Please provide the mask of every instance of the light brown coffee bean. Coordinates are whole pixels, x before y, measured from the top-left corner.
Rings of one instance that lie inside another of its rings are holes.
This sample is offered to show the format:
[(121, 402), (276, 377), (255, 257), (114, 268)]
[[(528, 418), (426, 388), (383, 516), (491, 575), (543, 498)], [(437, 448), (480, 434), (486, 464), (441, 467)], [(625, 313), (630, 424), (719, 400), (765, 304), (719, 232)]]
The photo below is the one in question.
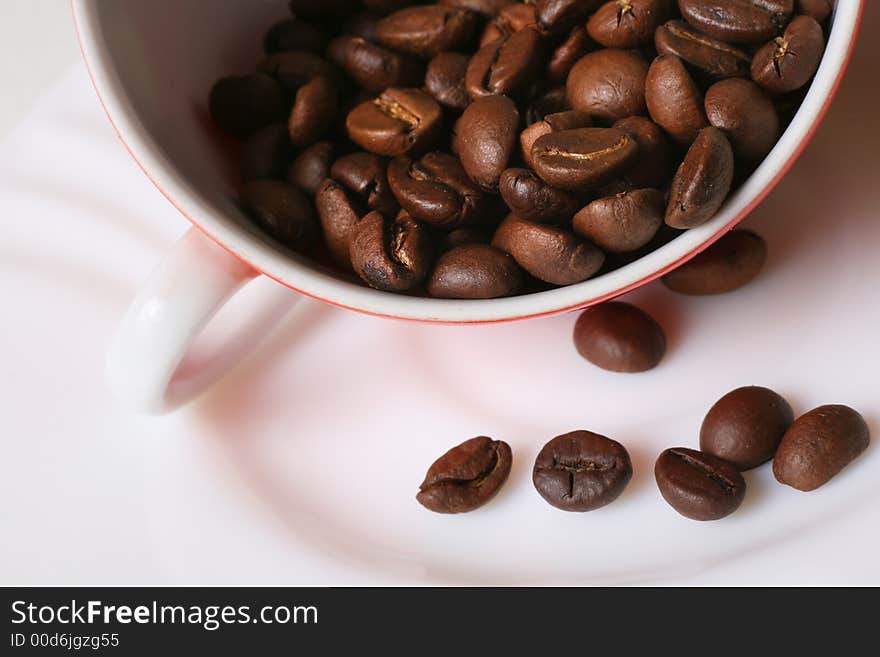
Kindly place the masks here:
[(442, 109), (430, 95), (418, 89), (402, 88), (389, 88), (376, 99), (363, 102), (350, 112), (346, 120), (346, 127), (349, 137), (364, 149), (380, 155), (394, 156), (427, 150), (438, 137), (442, 126)]

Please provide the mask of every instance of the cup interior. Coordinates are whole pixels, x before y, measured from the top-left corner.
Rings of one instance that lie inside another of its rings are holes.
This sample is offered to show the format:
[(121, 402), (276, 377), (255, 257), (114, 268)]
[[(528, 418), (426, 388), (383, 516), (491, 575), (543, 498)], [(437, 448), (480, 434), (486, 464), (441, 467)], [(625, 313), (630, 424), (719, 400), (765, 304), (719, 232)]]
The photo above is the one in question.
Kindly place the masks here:
[(836, 4), (830, 36), (823, 62), (799, 111), (772, 152), (710, 222), (685, 232), (669, 243), (634, 262), (580, 284), (511, 298), (474, 301), (441, 300), (397, 295), (371, 290), (337, 272), (280, 246), (255, 227), (237, 205), (237, 145), (215, 127), (206, 108), (210, 87), (221, 76), (252, 71), (262, 56), (262, 35), (272, 23), (289, 15), (286, 0), (228, 0), (212, 3), (194, 0), (73, 0), (74, 14), (85, 59), (101, 100), (125, 145), (160, 191), (190, 220), (221, 245), (263, 273), (300, 292), (340, 306), (382, 316), (425, 321), (460, 323), (505, 321), (547, 315), (580, 308), (618, 296), (659, 277), (701, 251), (742, 220), (792, 165), (826, 111), (851, 53), (863, 0), (840, 0)]

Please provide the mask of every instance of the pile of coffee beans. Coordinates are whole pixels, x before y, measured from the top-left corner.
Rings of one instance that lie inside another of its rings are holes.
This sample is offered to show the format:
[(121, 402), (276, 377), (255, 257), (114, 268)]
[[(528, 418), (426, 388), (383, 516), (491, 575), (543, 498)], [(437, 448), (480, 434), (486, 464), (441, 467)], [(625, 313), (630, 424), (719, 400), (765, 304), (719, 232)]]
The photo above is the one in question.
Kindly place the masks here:
[[(859, 413), (844, 405), (823, 405), (795, 419), (791, 406), (782, 396), (767, 388), (753, 386), (736, 389), (719, 399), (705, 417), (700, 432), (700, 450), (678, 447), (664, 450), (655, 462), (654, 475), (661, 495), (681, 516), (700, 521), (718, 520), (738, 510), (746, 495), (746, 484), (742, 474), (771, 460), (777, 481), (802, 491), (812, 491), (831, 480), (870, 445), (868, 425)], [(590, 512), (611, 503), (621, 495), (634, 473), (626, 447), (607, 437), (583, 429), (558, 436), (547, 443), (536, 457), (532, 474), (534, 487), (549, 504), (564, 511)], [(431, 466), (416, 498), (425, 507), (440, 514), (472, 511), (490, 500), (506, 480), (511, 468), (512, 454), (509, 444), (478, 436), (450, 450)]]
[[(441, 0), (291, 0), (291, 17), (271, 27), (264, 39), (265, 58), (251, 74), (220, 79), (210, 92), (210, 112), (223, 131), (241, 140), (241, 204), (258, 225), (281, 245), (356, 276), (381, 291), (464, 299), (501, 297), (578, 283), (636, 259), (715, 215), (729, 194), (771, 150), (799, 104), (823, 54), (830, 0)], [(729, 290), (754, 276), (764, 256), (742, 233), (728, 247), (746, 253), (741, 260), (697, 262), (666, 277), (669, 287), (693, 295)]]

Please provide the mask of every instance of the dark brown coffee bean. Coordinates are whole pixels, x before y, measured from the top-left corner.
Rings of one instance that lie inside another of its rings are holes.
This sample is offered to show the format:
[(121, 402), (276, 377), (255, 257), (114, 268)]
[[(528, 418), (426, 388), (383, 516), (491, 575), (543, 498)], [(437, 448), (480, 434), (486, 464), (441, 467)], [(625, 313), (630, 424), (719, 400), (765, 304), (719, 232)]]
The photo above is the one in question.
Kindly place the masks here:
[(265, 127), (253, 134), (243, 143), (240, 160), (240, 166), (241, 178), (243, 182), (260, 179), (273, 178), (280, 178), (284, 172), (293, 155), (293, 150), (288, 134), (287, 127), (283, 122)]
[(700, 225), (711, 219), (724, 203), (732, 185), (734, 170), (734, 156), (729, 142), (721, 131), (713, 127), (708, 127), (700, 131), (689, 149), (672, 182), (665, 219), (667, 224), (674, 228), (689, 228)]
[(704, 109), (704, 101), (701, 92), (679, 58), (673, 55), (662, 55), (657, 57), (651, 65), (646, 80), (646, 100), (649, 113), (652, 119), (672, 136), (674, 140), (683, 145), (691, 144), (700, 130), (708, 125)]
[(541, 223), (563, 223), (569, 221), (580, 207), (579, 199), (571, 193), (551, 187), (529, 170), (522, 168), (512, 168), (504, 171), (499, 182), (499, 190), (502, 198), (513, 213), (524, 219)]
[(797, 419), (786, 432), (777, 450), (773, 463), (773, 471), (777, 481), (802, 491), (810, 491), (821, 487), (839, 473), (868, 447), (870, 440), (868, 427), (863, 417), (853, 409), (842, 405), (827, 405), (816, 408)]
[(391, 189), (402, 207), (416, 219), (445, 230), (449, 230), (474, 222), (484, 211), (483, 193), (468, 176), (457, 157), (446, 153), (432, 152), (415, 161), (407, 157), (394, 158), (388, 168), (388, 179)]
[(333, 161), (334, 145), (329, 141), (323, 141), (312, 145), (301, 152), (293, 161), (287, 170), (286, 179), (313, 197), (321, 184), (330, 174), (330, 168)]
[(663, 193), (655, 189), (640, 189), (598, 199), (590, 203), (574, 215), (573, 228), (576, 233), (591, 241), (606, 252), (621, 253), (634, 251), (646, 245), (653, 239), (663, 222), (665, 207), (665, 199)]
[(571, 232), (562, 228), (531, 222), (511, 214), (498, 227), (492, 241), (492, 245), (512, 255), (518, 264), (535, 278), (556, 285), (569, 285), (581, 282), (593, 276), (601, 267), (604, 261), (604, 254), (590, 243), (582, 240)]
[(367, 10), (373, 11), (383, 15), (386, 15), (398, 10), (418, 4), (420, 4), (420, 0), (360, 0)]
[(635, 306), (621, 302), (607, 302), (587, 308), (577, 320), (574, 330), (574, 343), (581, 356), (601, 368), (609, 371), (627, 373), (643, 372), (657, 367), (665, 353), (666, 343), (664, 331), (651, 316)]
[(526, 123), (530, 125), (536, 122), (544, 119), (547, 115), (569, 111), (571, 108), (568, 102), (565, 86), (558, 86), (545, 91), (539, 89), (526, 106), (525, 115)]
[(517, 2), (517, 0), (440, 0), (439, 4), (446, 6), (470, 10), (488, 17), (496, 16), (503, 8), (508, 6)]
[(301, 51), (284, 51), (267, 56), (259, 65), (259, 70), (272, 76), (284, 86), (289, 96), (294, 97), (299, 92), (300, 88), (318, 78), (324, 78), (331, 82), (334, 90), (338, 89), (341, 81), (341, 74), (335, 66), (321, 57), (311, 52)]
[(541, 70), (544, 64), (542, 39), (537, 29), (533, 27), (527, 27), (507, 37), (501, 37), (481, 48), (471, 59), (466, 72), (465, 85), (472, 100), (494, 94), (503, 94), (513, 96), (519, 95), (525, 87)]
[(300, 190), (286, 182), (271, 180), (255, 180), (244, 185), (241, 194), (245, 209), (255, 222), (272, 237), (287, 247), (300, 252), (306, 252), (316, 240), (318, 232), (314, 209), (311, 202)]
[(291, 12), (297, 16), (312, 18), (321, 18), (325, 19), (343, 15), (354, 10), (358, 4), (357, 0), (323, 0), (319, 1), (311, 0), (290, 0), (289, 5)]
[(637, 142), (639, 155), (637, 162), (623, 174), (622, 179), (624, 183), (634, 189), (651, 187), (662, 188), (673, 173), (669, 144), (664, 132), (660, 127), (648, 119), (636, 116), (622, 119), (614, 123), (612, 127), (628, 134)]
[(616, 500), (626, 487), (632, 476), (632, 465), (628, 452), (620, 443), (599, 434), (581, 430), (557, 436), (545, 445), (537, 456), (533, 470), (533, 483), (540, 495), (551, 505), (562, 510), (574, 512), (588, 512), (602, 507)]
[(808, 83), (818, 68), (825, 47), (824, 36), (820, 25), (811, 16), (796, 16), (785, 30), (784, 34), (761, 47), (754, 56), (751, 67), (752, 78), (763, 87), (773, 93), (779, 94), (786, 93), (799, 89)]
[(241, 139), (245, 138), (268, 125), (285, 120), (290, 107), (283, 87), (269, 75), (262, 73), (257, 73), (247, 76), (222, 78), (211, 89), (209, 102), (210, 112), (214, 120), (225, 132)]
[(264, 49), (267, 54), (295, 50), (308, 51), (316, 53), (320, 53), (324, 51), (328, 41), (327, 37), (320, 28), (311, 23), (295, 18), (281, 21), (272, 26), (266, 34), (264, 40)]
[(399, 206), (390, 187), (386, 173), (388, 165), (388, 160), (372, 153), (356, 152), (341, 157), (334, 162), (331, 169), (331, 177), (342, 185), (359, 200), (361, 205), (372, 210), (376, 210), (386, 215), (394, 215), (399, 210)]
[(551, 32), (570, 27), (575, 23), (583, 21), (601, 4), (602, 0), (535, 0), (537, 11), (538, 25), (543, 31)]
[(634, 139), (624, 132), (611, 128), (584, 128), (550, 133), (539, 138), (532, 147), (531, 156), (534, 167), (539, 176), (552, 186), (575, 192), (583, 192), (604, 184), (632, 165), (638, 156), (638, 147)]
[(374, 12), (366, 11), (361, 11), (347, 17), (342, 24), (340, 31), (341, 34), (348, 34), (359, 37), (371, 42), (376, 42), (376, 26), (378, 22), (382, 17)]
[(576, 62), (589, 52), (595, 49), (595, 45), (590, 38), (585, 28), (579, 25), (573, 28), (566, 39), (555, 49), (547, 66), (547, 74), (554, 81), (564, 83)]
[(464, 50), (473, 40), (479, 23), (477, 14), (471, 11), (437, 5), (422, 5), (403, 9), (393, 13), (379, 21), (377, 25), (377, 39), (384, 45), (392, 49), (426, 58), (430, 58), (443, 51)]
[(833, 0), (796, 0), (795, 3), (797, 13), (808, 15), (821, 24), (825, 22), (832, 13), (833, 5)]
[(497, 192), (499, 179), (503, 171), (508, 168), (515, 151), (520, 121), (519, 113), (514, 102), (505, 96), (489, 96), (475, 101), (469, 105), (456, 124), (455, 137), (461, 162), (469, 176), (484, 191)]
[(288, 130), (290, 139), (294, 146), (301, 147), (307, 146), (321, 139), (334, 123), (338, 106), (337, 84), (325, 77), (317, 77), (303, 86), (297, 91), (293, 107), (288, 120)]
[(536, 24), (536, 13), (533, 5), (522, 3), (514, 3), (503, 7), (485, 26), (479, 44), (480, 49), (496, 40), (501, 38), (506, 39), (516, 32), (525, 28)]
[(592, 39), (608, 48), (634, 48), (651, 43), (657, 27), (670, 18), (674, 7), (674, 0), (608, 0), (590, 18), (587, 24), (587, 30)]
[(371, 212), (361, 219), (351, 230), (349, 246), (352, 266), (356, 273), (371, 287), (387, 292), (402, 292), (412, 289), (422, 282), (430, 266), (433, 251), (428, 230), (402, 210), (396, 218), (389, 219), (377, 212)]
[(713, 78), (718, 79), (730, 77), (748, 77), (751, 59), (747, 53), (721, 41), (708, 37), (681, 21), (674, 20), (666, 23), (658, 28), (655, 33), (655, 47), (659, 54), (675, 55), (693, 67)]
[(321, 224), (325, 242), (335, 263), (342, 268), (347, 270), (351, 269), (350, 242), (353, 229), (359, 221), (364, 212), (362, 208), (349, 194), (342, 185), (329, 178), (324, 180), (317, 190), (315, 197), (315, 204)]
[(752, 81), (739, 78), (732, 78), (720, 81), (707, 90), (705, 100), (706, 114), (710, 123), (724, 132), (730, 142), (736, 156), (747, 162), (758, 163), (772, 150), (779, 137), (780, 131), (780, 122), (773, 102), (761, 88)]
[(678, 5), (685, 20), (706, 35), (728, 43), (753, 43), (763, 41), (779, 33), (787, 23), (793, 11), (793, 0), (679, 0)]
[(465, 76), (470, 59), (467, 55), (461, 53), (445, 52), (434, 57), (428, 65), (425, 77), (425, 85), (430, 94), (442, 105), (457, 110), (464, 110), (469, 104), (471, 100), (465, 87)]
[(436, 243), (436, 248), (438, 253), (443, 253), (459, 246), (477, 244), (488, 244), (492, 236), (485, 226), (469, 226), (453, 230), (447, 233), (442, 233), (437, 236)]
[(735, 466), (715, 456), (686, 448), (672, 448), (664, 451), (659, 457), (655, 465), (655, 477), (662, 496), (678, 513), (693, 520), (704, 521), (716, 520), (732, 514), (741, 504), (745, 495), (746, 485), (742, 476)]
[(346, 120), (346, 127), (349, 137), (356, 143), (368, 151), (382, 155), (393, 156), (426, 150), (435, 141), (442, 126), (442, 109), (432, 97), (419, 89), (401, 88), (389, 88), (375, 99), (363, 102), (349, 113)]
[(452, 248), (439, 257), (427, 284), (427, 291), (430, 296), (440, 298), (469, 299), (486, 299), (510, 296), (516, 293), (522, 285), (523, 277), (522, 271), (512, 257), (502, 251), (487, 244), (466, 244)]
[(700, 433), (700, 449), (704, 452), (722, 458), (736, 466), (741, 471), (752, 469), (772, 459), (784, 434), (793, 421), (793, 412), (788, 402), (775, 392), (764, 387), (751, 386), (736, 389), (725, 395), (714, 404), (703, 421)]
[(708, 295), (725, 293), (739, 288), (751, 282), (761, 270), (766, 259), (766, 245), (762, 238), (748, 230), (733, 230), (726, 234), (716, 242), (698, 255), (663, 277), (663, 282), (669, 289), (683, 294), (696, 295)]
[(380, 92), (389, 87), (400, 87), (419, 86), (424, 78), (424, 66), (421, 61), (411, 56), (398, 53), (355, 36), (343, 35), (334, 40), (331, 48), (334, 53), (334, 62), (345, 70), (348, 75), (361, 87), (369, 91)]
[(416, 497), (419, 503), (429, 510), (439, 513), (461, 513), (471, 511), (485, 504), (497, 493), (508, 477), (512, 462), (512, 451), (507, 443), (482, 436), (467, 441), (449, 450), (431, 465)]
[(539, 138), (550, 133), (581, 128), (592, 127), (592, 121), (589, 115), (585, 113), (571, 110), (545, 115), (542, 119), (529, 125), (520, 135), (520, 144), (524, 161), (534, 169), (534, 162), (532, 158), (532, 147)]
[(609, 122), (634, 115), (645, 114), (645, 81), (649, 66), (646, 60), (635, 51), (604, 49), (586, 55), (575, 64), (567, 79), (567, 95), (572, 108)]

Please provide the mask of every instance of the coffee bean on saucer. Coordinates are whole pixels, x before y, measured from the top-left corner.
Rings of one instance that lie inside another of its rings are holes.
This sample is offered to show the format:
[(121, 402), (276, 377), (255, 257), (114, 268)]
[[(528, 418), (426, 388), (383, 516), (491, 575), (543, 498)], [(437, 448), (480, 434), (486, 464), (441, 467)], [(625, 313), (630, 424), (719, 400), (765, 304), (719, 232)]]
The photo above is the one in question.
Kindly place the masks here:
[(614, 301), (602, 303), (586, 309), (577, 320), (574, 330), (574, 343), (581, 356), (603, 369), (615, 372), (642, 372), (652, 369), (658, 365), (665, 354), (666, 342), (664, 331), (652, 317), (640, 309), (627, 303)]
[(464, 244), (450, 249), (439, 257), (427, 283), (428, 294), (432, 297), (458, 299), (485, 299), (511, 296), (519, 290), (523, 281), (523, 275), (520, 268), (511, 256), (487, 244)]
[(763, 41), (776, 35), (788, 22), (793, 10), (793, 0), (679, 0), (678, 5), (685, 20), (703, 33), (713, 38), (729, 43), (754, 43)]
[(868, 447), (870, 440), (868, 427), (863, 417), (853, 409), (842, 405), (827, 405), (818, 407), (798, 418), (787, 430), (776, 452), (773, 464), (773, 471), (777, 481), (802, 491), (810, 491), (819, 488), (839, 473)]
[(665, 207), (665, 201), (663, 193), (655, 189), (639, 189), (597, 199), (583, 208), (574, 215), (572, 227), (576, 233), (592, 242), (607, 252), (622, 253), (634, 251), (646, 245), (653, 239), (663, 222)]
[(439, 105), (430, 95), (418, 89), (406, 88), (388, 88), (375, 99), (362, 102), (347, 115), (346, 126), (349, 137), (356, 143), (368, 151), (381, 155), (394, 156), (426, 150), (436, 139), (442, 124), (442, 113)]
[(586, 27), (593, 40), (608, 48), (635, 48), (651, 43), (657, 27), (670, 18), (675, 0), (608, 0), (590, 18)]
[(376, 29), (376, 37), (380, 43), (394, 50), (428, 59), (444, 51), (455, 51), (466, 50), (468, 45), (473, 41), (479, 23), (477, 14), (471, 11), (434, 4), (404, 8), (389, 15), (378, 22)]
[(414, 288), (423, 281), (430, 267), (433, 251), (430, 235), (425, 227), (402, 210), (395, 218), (387, 218), (375, 211), (366, 215), (352, 228), (349, 243), (352, 268), (368, 285), (381, 291), (402, 292)]
[(508, 168), (515, 151), (520, 121), (519, 111), (513, 101), (505, 96), (493, 95), (476, 100), (468, 106), (456, 124), (455, 137), (461, 162), (469, 176), (483, 190), (489, 192), (497, 192), (499, 179), (503, 171)]
[(471, 511), (487, 503), (500, 489), (508, 477), (512, 462), (512, 453), (508, 443), (481, 436), (469, 440), (449, 450), (431, 465), (416, 497), (419, 503), (429, 510), (439, 513), (461, 513)]
[(465, 76), (470, 59), (467, 55), (461, 53), (443, 52), (434, 57), (428, 64), (425, 79), (425, 86), (428, 91), (441, 105), (456, 110), (462, 111), (470, 104), (471, 99), (467, 92), (465, 85)]
[(681, 145), (688, 146), (693, 142), (700, 130), (708, 125), (702, 94), (680, 59), (673, 55), (659, 55), (651, 65), (646, 79), (645, 88), (647, 108), (652, 120), (664, 129)]
[(767, 249), (764, 241), (761, 237), (750, 231), (740, 229), (731, 231), (689, 261), (664, 276), (662, 281), (672, 291), (690, 295), (704, 295), (721, 294), (735, 290), (751, 282), (761, 270), (766, 259)]
[(638, 145), (629, 134), (612, 128), (583, 128), (550, 133), (536, 140), (531, 149), (531, 157), (535, 170), (542, 179), (552, 186), (574, 192), (584, 192), (605, 184), (635, 163), (638, 156)]
[(240, 172), (242, 181), (246, 182), (252, 180), (282, 177), (293, 155), (293, 147), (289, 138), (287, 127), (284, 123), (277, 123), (265, 127), (252, 134), (242, 145), (240, 160)]
[(711, 219), (724, 203), (731, 188), (734, 172), (734, 156), (730, 143), (722, 132), (714, 127), (708, 127), (701, 130), (690, 147), (671, 184), (665, 220), (668, 225), (674, 228), (691, 228), (702, 224)]
[(740, 506), (745, 496), (746, 484), (741, 474), (734, 465), (713, 455), (686, 448), (670, 448), (661, 453), (655, 465), (655, 478), (662, 496), (678, 513), (693, 520), (704, 521), (716, 520), (730, 515)]
[(566, 83), (567, 95), (573, 109), (586, 113), (608, 122), (612, 122), (629, 116), (643, 114), (645, 110), (645, 81), (648, 71), (648, 63), (638, 52), (614, 49), (604, 49), (588, 54), (578, 61), (571, 70)]
[(753, 79), (764, 88), (775, 94), (787, 93), (801, 88), (808, 83), (817, 70), (824, 51), (825, 43), (821, 26), (811, 16), (796, 16), (787, 27), (782, 35), (767, 43), (756, 52), (751, 65), (751, 74)]
[(557, 436), (545, 445), (537, 456), (533, 470), (533, 483), (538, 492), (549, 504), (564, 511), (583, 512), (595, 510), (612, 502), (619, 497), (632, 477), (632, 464), (627, 450), (619, 443), (609, 438), (592, 432), (580, 430)]
[(318, 237), (317, 223), (313, 206), (309, 199), (297, 188), (286, 182), (274, 180), (256, 180), (247, 183), (242, 187), (241, 197), (246, 210), (256, 223), (275, 239), (291, 249), (302, 252), (307, 251)]
[(716, 83), (707, 90), (705, 98), (705, 110), (710, 124), (722, 130), (728, 138), (736, 156), (747, 162), (759, 163), (772, 149), (780, 135), (780, 121), (774, 104), (767, 94), (754, 82), (740, 78), (730, 78)]
[(290, 107), (283, 88), (273, 77), (264, 73), (256, 73), (248, 76), (222, 78), (213, 87), (210, 93), (209, 105), (211, 114), (215, 122), (226, 132), (242, 140), (261, 128), (285, 120)]
[(752, 469), (772, 459), (786, 431), (794, 420), (792, 409), (786, 400), (772, 390), (755, 385), (736, 389), (725, 395), (714, 404), (703, 421), (700, 433), (700, 449), (704, 452), (722, 458), (736, 466), (741, 471)]
[(675, 55), (710, 78), (719, 79), (730, 77), (748, 77), (751, 59), (748, 53), (722, 41), (710, 38), (680, 20), (672, 20), (660, 26), (655, 33), (655, 48), (660, 55)]
[(288, 181), (312, 196), (316, 194), (321, 184), (330, 174), (330, 168), (333, 162), (334, 144), (329, 141), (322, 141), (308, 147), (299, 153), (287, 169), (286, 177)]

